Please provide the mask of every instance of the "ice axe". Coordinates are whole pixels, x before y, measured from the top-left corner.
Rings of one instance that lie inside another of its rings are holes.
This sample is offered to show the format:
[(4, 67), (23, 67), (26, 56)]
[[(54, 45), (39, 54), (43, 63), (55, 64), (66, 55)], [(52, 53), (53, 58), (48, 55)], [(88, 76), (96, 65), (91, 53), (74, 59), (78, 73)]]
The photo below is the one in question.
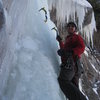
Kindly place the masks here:
[(56, 32), (56, 36), (59, 36), (59, 34), (58, 30), (54, 27), (50, 30), (55, 30)]
[(47, 16), (47, 12), (45, 8), (46, 7), (44, 7), (40, 9), (39, 12), (42, 11), (46, 12), (45, 13), (45, 18), (44, 22), (47, 22), (48, 17)]

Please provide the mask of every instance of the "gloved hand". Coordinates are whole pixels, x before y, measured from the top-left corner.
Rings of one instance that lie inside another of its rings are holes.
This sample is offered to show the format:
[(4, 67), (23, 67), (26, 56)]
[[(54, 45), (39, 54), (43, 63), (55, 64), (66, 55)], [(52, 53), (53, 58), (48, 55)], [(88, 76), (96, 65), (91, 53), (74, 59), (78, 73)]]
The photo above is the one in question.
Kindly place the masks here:
[(65, 52), (64, 49), (59, 49), (57, 52), (59, 56), (65, 56)]
[(60, 42), (62, 39), (59, 35), (57, 35), (56, 40)]

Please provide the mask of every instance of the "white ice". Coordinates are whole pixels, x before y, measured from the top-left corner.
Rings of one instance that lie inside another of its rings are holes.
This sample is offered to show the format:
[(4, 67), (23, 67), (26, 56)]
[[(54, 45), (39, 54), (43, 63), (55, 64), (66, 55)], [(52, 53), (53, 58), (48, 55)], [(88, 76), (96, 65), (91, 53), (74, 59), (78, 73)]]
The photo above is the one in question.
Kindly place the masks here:
[(59, 60), (56, 52), (58, 48), (58, 46), (55, 35), (56, 33), (51, 30), (51, 28), (55, 26), (54, 25), (49, 19), (47, 23), (44, 22), (44, 15), (43, 13), (38, 11), (41, 7), (45, 5), (47, 7), (48, 7), (46, 2), (43, 2), (39, 0), (14, 0), (8, 14), (6, 10), (5, 9), (6, 23), (6, 28), (7, 34), (5, 31), (5, 37), (2, 37), (3, 39), (5, 38), (5, 42), (7, 42), (7, 50), (1, 66), (0, 79), (0, 100), (51, 100), (62, 100), (62, 98), (60, 95), (60, 91), (59, 86), (57, 80), (57, 78), (59, 70)]

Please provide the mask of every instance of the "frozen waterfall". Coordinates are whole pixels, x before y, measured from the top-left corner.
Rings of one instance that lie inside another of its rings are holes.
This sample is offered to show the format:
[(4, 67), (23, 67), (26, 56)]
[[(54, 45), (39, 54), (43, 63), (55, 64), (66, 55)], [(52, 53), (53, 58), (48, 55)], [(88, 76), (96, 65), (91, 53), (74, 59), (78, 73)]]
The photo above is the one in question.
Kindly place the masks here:
[[(59, 65), (58, 58), (56, 52), (57, 48), (57, 43), (55, 37), (55, 33), (50, 29), (55, 26), (48, 19), (48, 23), (44, 23), (44, 14), (43, 14), (38, 11), (44, 4), (47, 8), (47, 4), (48, 3), (37, 0), (14, 0), (12, 4), (8, 14), (7, 13), (5, 9), (6, 23), (7, 33), (9, 34), (8, 39), (4, 40), (6, 41), (8, 46), (5, 57), (1, 66), (0, 79), (0, 100), (41, 100), (42, 97), (42, 100), (61, 100), (61, 98), (59, 94), (59, 87), (57, 81), (57, 74), (59, 69), (58, 66)], [(49, 26), (47, 25), (50, 24)]]
[[(86, 0), (82, 0), (83, 1), (81, 4), (81, 0), (71, 0), (66, 0), (67, 2), (68, 1), (67, 6), (65, 4), (65, 0), (59, 0), (57, 2), (59, 3), (55, 4), (56, 0), (49, 0), (49, 7), (47, 1), (48, 0), (0, 0), (2, 6), (4, 2), (8, 3), (6, 5), (10, 3), (9, 11), (7, 11), (7, 8), (4, 8), (4, 14), (5, 14), (4, 20), (5, 20), (4, 24), (0, 32), (0, 84), (0, 100), (61, 100), (65, 98), (62, 95), (58, 84), (57, 79), (59, 72), (59, 65), (60, 61), (58, 57), (56, 52), (58, 49), (58, 45), (56, 39), (56, 34), (55, 32), (51, 30), (55, 25), (50, 21), (49, 12), (50, 7), (53, 5), (60, 11), (59, 9), (63, 10), (63, 12), (59, 13), (57, 11), (58, 17), (57, 15), (57, 19), (61, 21), (58, 22), (64, 22), (66, 15), (69, 19), (69, 15), (75, 13), (75, 6), (78, 2), (78, 5), (82, 4), (83, 8), (81, 7), (80, 6), (82, 12), (79, 12), (79, 10), (76, 10), (79, 16), (81, 14), (83, 15), (79, 17), (79, 24), (82, 28), (82, 23), (84, 19), (85, 11), (86, 10), (83, 10), (84, 6), (87, 7), (91, 7), (91, 6)], [(44, 21), (44, 14), (43, 12), (39, 12), (39, 9), (43, 7), (45, 7), (48, 13), (48, 20), (46, 24)], [(64, 3), (63, 7), (70, 7), (70, 5), (73, 5), (73, 10), (66, 13), (66, 9), (58, 8), (63, 6)], [(90, 23), (90, 25), (91, 26), (93, 30), (95, 27), (95, 23), (93, 18), (93, 24), (92, 22), (93, 28)], [(0, 10), (3, 9), (1, 6)], [(75, 17), (73, 14), (73, 18)], [(87, 28), (85, 28), (86, 30), (87, 32)], [(89, 37), (91, 36), (90, 34)]]

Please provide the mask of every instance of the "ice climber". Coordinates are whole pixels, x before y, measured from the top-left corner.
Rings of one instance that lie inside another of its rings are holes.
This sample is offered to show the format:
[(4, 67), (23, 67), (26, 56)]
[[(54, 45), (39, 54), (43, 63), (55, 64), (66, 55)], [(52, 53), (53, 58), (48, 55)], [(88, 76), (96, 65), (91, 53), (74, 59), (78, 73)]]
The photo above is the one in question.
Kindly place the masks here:
[(60, 67), (61, 67), (60, 73), (58, 79), (59, 84), (61, 89), (65, 95), (69, 100), (86, 100), (85, 96), (80, 92), (78, 84), (79, 84), (79, 79), (81, 75), (81, 74), (83, 71), (82, 67), (80, 63), (80, 57), (81, 55), (84, 51), (85, 47), (82, 37), (78, 34), (76, 34), (77, 26), (74, 22), (69, 22), (69, 23), (65, 25), (65, 29), (67, 30), (68, 34), (68, 35), (65, 40), (65, 41), (64, 43), (59, 35), (58, 34), (57, 38), (56, 38), (59, 43), (60, 47), (60, 48), (57, 52), (60, 57), (61, 55), (61, 59), (62, 63)]

